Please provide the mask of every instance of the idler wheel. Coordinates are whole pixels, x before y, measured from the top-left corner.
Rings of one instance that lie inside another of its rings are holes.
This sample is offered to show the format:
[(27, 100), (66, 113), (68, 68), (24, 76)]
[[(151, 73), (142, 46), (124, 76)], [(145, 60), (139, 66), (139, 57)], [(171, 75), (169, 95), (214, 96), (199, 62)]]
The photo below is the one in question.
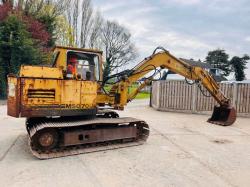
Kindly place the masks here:
[(32, 142), (35, 147), (36, 148), (42, 151), (48, 151), (53, 149), (57, 147), (58, 143), (58, 134), (56, 130), (52, 129), (44, 129), (36, 133), (32, 139)]

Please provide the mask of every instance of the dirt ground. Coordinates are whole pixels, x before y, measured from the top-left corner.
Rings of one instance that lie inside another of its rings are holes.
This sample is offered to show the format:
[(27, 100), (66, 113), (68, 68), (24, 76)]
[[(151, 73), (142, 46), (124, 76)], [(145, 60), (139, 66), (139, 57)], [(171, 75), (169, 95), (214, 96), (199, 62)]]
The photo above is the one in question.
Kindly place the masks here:
[(149, 123), (151, 129), (151, 133), (148, 140), (144, 145), (116, 150), (112, 150), (61, 158), (46, 160), (38, 160), (32, 156), (27, 145), (27, 137), (24, 125), (24, 119), (17, 119), (6, 116), (6, 106), (0, 105), (0, 186), (85, 186), (143, 186), (193, 186), (250, 186), (250, 118), (238, 118), (236, 123), (232, 126), (228, 127), (223, 127), (209, 124), (205, 122), (209, 116), (164, 112), (160, 112), (148, 107), (148, 100), (137, 100), (130, 104), (125, 111), (119, 113), (122, 116), (129, 116), (143, 119)]

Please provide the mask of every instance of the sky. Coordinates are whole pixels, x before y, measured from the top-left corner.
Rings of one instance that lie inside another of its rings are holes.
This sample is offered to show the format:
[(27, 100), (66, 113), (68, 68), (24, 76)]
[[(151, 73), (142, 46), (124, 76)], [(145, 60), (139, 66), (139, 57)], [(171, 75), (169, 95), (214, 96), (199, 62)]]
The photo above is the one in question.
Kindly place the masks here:
[[(92, 0), (93, 6), (101, 12), (104, 18), (115, 21), (124, 26), (132, 33), (132, 40), (136, 45), (139, 55), (139, 61), (152, 54), (153, 50), (158, 46), (162, 46), (168, 50), (174, 55), (178, 57), (190, 59), (191, 58), (204, 60), (207, 55), (208, 51), (220, 48), (225, 50), (232, 57), (236, 55), (241, 57), (245, 54), (250, 54), (250, 0)], [(250, 61), (245, 71), (248, 79), (250, 79)]]

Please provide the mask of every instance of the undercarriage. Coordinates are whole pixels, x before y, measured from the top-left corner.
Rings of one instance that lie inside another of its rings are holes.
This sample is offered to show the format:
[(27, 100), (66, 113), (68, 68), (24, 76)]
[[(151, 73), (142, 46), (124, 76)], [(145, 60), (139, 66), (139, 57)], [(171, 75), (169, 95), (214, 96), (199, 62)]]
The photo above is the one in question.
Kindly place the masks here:
[(144, 121), (134, 118), (127, 117), (119, 118), (118, 114), (112, 111), (103, 111), (92, 117), (71, 117), (49, 118), (31, 118), (27, 119), (26, 124), (27, 132), (28, 130), (30, 148), (33, 155), (40, 159), (46, 159), (60, 157), (93, 152), (107, 150), (139, 145), (145, 142), (149, 134), (149, 127)]

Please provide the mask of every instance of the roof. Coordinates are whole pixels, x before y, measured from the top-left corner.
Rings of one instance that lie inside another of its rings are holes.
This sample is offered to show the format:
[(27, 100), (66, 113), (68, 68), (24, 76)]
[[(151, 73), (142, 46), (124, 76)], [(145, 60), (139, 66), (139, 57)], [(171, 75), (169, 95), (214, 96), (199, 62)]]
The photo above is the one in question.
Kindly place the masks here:
[[(215, 68), (211, 65), (207, 63), (202, 62), (199, 60), (200, 61), (195, 61), (192, 59), (188, 60), (188, 59), (181, 58), (179, 59), (187, 63), (192, 66), (196, 66), (207, 69), (211, 69)], [(211, 73), (213, 77), (217, 82), (225, 81), (228, 80), (222, 75), (216, 75), (210, 71), (210, 75)]]
[[(182, 80), (186, 79), (182, 76), (171, 72), (166, 72), (165, 74), (164, 72), (161, 80)], [(209, 74), (213, 74), (212, 75), (216, 82), (222, 82), (220, 81), (226, 82), (227, 80), (225, 77), (221, 76), (217, 76), (212, 73)]]
[(104, 52), (96, 49), (91, 49), (79, 48), (67, 46), (55, 46), (55, 48), (64, 49), (74, 50), (78, 51), (82, 51), (89, 52), (98, 53), (102, 54)]
[(224, 76), (220, 75), (221, 76), (216, 75), (210, 72), (210, 74), (212, 74), (213, 78), (217, 81), (215, 82), (227, 81), (227, 80)]
[(181, 58), (179, 59), (187, 63), (192, 66), (197, 66), (202, 68), (206, 68), (210, 69), (214, 67), (210, 65), (211, 64), (201, 62), (199, 59), (199, 61), (195, 61), (192, 59), (188, 60), (188, 59)]

